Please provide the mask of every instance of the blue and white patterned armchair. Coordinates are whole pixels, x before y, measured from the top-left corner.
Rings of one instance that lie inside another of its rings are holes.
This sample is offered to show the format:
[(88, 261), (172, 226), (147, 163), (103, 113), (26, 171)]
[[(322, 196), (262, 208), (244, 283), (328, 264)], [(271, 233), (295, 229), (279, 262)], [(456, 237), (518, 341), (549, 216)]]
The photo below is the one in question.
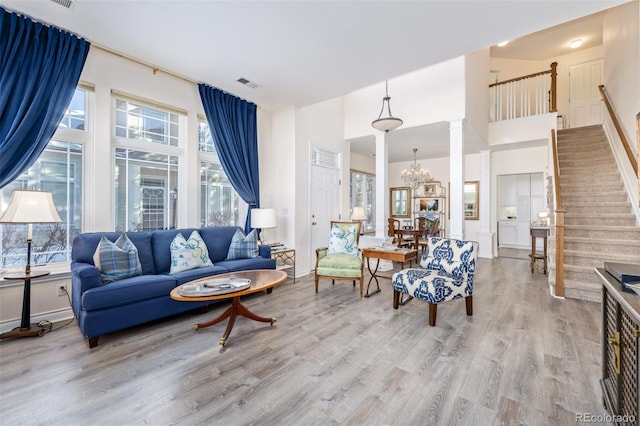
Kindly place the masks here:
[(466, 303), (466, 312), (469, 317), (473, 314), (472, 306), (473, 284), (477, 254), (477, 242), (431, 237), (427, 241), (427, 249), (421, 258), (420, 267), (405, 269), (394, 274), (392, 280), (392, 284), (394, 291), (393, 308), (398, 309), (400, 294), (405, 293), (412, 297), (423, 300), (429, 303), (429, 324), (435, 327), (436, 320), (437, 304), (456, 299), (464, 298)]

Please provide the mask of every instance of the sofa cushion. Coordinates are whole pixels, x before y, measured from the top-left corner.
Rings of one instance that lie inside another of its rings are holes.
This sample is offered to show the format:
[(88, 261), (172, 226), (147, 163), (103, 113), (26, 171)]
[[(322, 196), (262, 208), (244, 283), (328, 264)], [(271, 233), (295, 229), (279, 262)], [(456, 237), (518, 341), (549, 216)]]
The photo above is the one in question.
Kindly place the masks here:
[(94, 264), (100, 271), (103, 283), (107, 283), (142, 274), (142, 269), (138, 255), (138, 250), (124, 232), (115, 242), (112, 242), (103, 235), (94, 254)]
[(229, 270), (222, 266), (217, 264), (210, 266), (192, 269), (176, 273), (172, 273), (171, 276), (175, 278), (177, 286), (186, 283), (195, 280), (208, 277), (215, 275), (229, 272)]
[(257, 257), (258, 258), (246, 259), (227, 260), (221, 261), (216, 263), (216, 265), (226, 268), (230, 272), (249, 270), (262, 269), (276, 269), (276, 263), (274, 259), (269, 258)]
[(145, 300), (164, 296), (168, 298), (170, 292), (176, 285), (176, 281), (172, 275), (143, 275), (138, 277), (127, 278), (85, 291), (82, 295), (82, 309), (86, 311), (90, 311), (116, 307), (130, 304)]
[(470, 282), (460, 277), (454, 277), (439, 270), (434, 270), (422, 268), (409, 268), (393, 274), (392, 283), (394, 290), (402, 292), (419, 299), (432, 303), (440, 303), (455, 299), (469, 296), (473, 294), (473, 288)]
[(151, 245), (156, 272), (158, 274), (170, 273), (171, 257), (170, 244), (178, 233), (181, 233), (184, 238), (187, 239), (195, 229), (193, 228), (184, 228), (186, 229), (158, 230), (151, 232)]
[[(102, 236), (106, 236), (110, 241), (114, 242), (122, 234), (119, 232), (98, 232), (94, 233), (82, 233), (75, 238), (72, 245), (72, 261), (94, 265), (93, 256), (100, 241)], [(151, 233), (147, 232), (126, 232), (127, 236), (136, 247), (138, 251), (138, 255), (142, 268), (142, 274), (155, 274), (156, 270), (151, 245)]]
[(358, 238), (356, 225), (338, 226), (340, 225), (334, 223), (332, 227), (328, 247), (327, 254), (337, 254), (342, 253), (354, 256), (358, 255), (358, 248), (357, 244)]
[(359, 257), (343, 253), (336, 254), (328, 255), (318, 261), (317, 268), (317, 274), (319, 275), (343, 277), (350, 277), (359, 278), (361, 275), (362, 265), (362, 261)]
[(187, 241), (180, 233), (176, 235), (170, 245), (171, 259), (170, 273), (175, 273), (201, 267), (212, 266), (213, 264), (210, 259), (207, 248), (198, 231), (194, 230)]
[(217, 226), (215, 227), (207, 227), (199, 228), (198, 230), (209, 250), (209, 257), (215, 264), (226, 259), (231, 241), (236, 231), (242, 229), (237, 226)]
[(227, 256), (227, 260), (242, 259), (250, 259), (258, 257), (258, 243), (257, 245), (258, 237), (257, 230), (253, 229), (250, 233), (245, 236), (241, 230), (237, 230), (234, 235), (230, 244)]
[(445, 239), (433, 237), (427, 239), (427, 248), (419, 263), (421, 267), (439, 271), (455, 278), (465, 278), (468, 271), (468, 266), (470, 266), (470, 257), (474, 251), (472, 242), (450, 239)]

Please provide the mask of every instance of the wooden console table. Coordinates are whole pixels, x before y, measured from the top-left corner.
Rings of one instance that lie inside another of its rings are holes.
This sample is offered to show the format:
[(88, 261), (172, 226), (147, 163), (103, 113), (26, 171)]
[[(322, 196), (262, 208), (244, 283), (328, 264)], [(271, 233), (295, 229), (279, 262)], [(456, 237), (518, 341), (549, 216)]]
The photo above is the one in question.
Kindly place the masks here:
[[(543, 226), (531, 226), (530, 228), (531, 242), (532, 246), (530, 256), (531, 260), (530, 261), (531, 274), (534, 272), (535, 261), (538, 259), (542, 259), (544, 263), (544, 274), (548, 273), (547, 272), (547, 240), (549, 232), (549, 227)], [(543, 255), (536, 254), (536, 238), (543, 238)]]

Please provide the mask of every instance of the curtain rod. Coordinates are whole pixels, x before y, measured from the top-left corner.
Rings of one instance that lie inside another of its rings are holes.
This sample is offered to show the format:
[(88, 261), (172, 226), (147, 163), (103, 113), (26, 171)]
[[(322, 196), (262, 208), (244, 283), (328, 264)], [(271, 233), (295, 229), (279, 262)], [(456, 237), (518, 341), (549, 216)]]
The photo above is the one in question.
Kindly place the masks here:
[(125, 54), (116, 51), (107, 47), (101, 45), (94, 42), (90, 42), (91, 46), (110, 54), (130, 61), (149, 68), (152, 70), (154, 75), (160, 72), (165, 74), (182, 80), (189, 83), (193, 84), (197, 86), (198, 82), (194, 80), (173, 72), (162, 68), (141, 60)]
[[(149, 68), (152, 70), (154, 75), (160, 72), (198, 86), (200, 83), (194, 80), (171, 71), (162, 68), (136, 58), (119, 52), (105, 46), (92, 42), (90, 42), (91, 46), (110, 54), (130, 61)], [(261, 109), (261, 106), (257, 105), (255, 102), (247, 100), (236, 95), (218, 88), (207, 83), (202, 84), (216, 88), (224, 93), (228, 94), (244, 101), (255, 105)]]

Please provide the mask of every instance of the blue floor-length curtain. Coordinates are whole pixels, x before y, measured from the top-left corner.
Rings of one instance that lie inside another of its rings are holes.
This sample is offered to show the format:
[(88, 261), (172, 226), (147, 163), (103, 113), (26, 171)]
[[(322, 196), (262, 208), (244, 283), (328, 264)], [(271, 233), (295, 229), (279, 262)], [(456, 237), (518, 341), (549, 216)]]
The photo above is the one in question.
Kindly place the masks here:
[(251, 228), (250, 220), (252, 208), (259, 208), (259, 182), (256, 105), (203, 84), (199, 84), (200, 95), (218, 156), (222, 166), (231, 184), (242, 199), (250, 206), (245, 223), (245, 232), (249, 232)]
[(0, 189), (14, 180), (37, 160), (56, 130), (73, 96), (90, 47), (90, 43), (62, 30), (35, 22), (31, 19), (7, 11), (0, 7)]

